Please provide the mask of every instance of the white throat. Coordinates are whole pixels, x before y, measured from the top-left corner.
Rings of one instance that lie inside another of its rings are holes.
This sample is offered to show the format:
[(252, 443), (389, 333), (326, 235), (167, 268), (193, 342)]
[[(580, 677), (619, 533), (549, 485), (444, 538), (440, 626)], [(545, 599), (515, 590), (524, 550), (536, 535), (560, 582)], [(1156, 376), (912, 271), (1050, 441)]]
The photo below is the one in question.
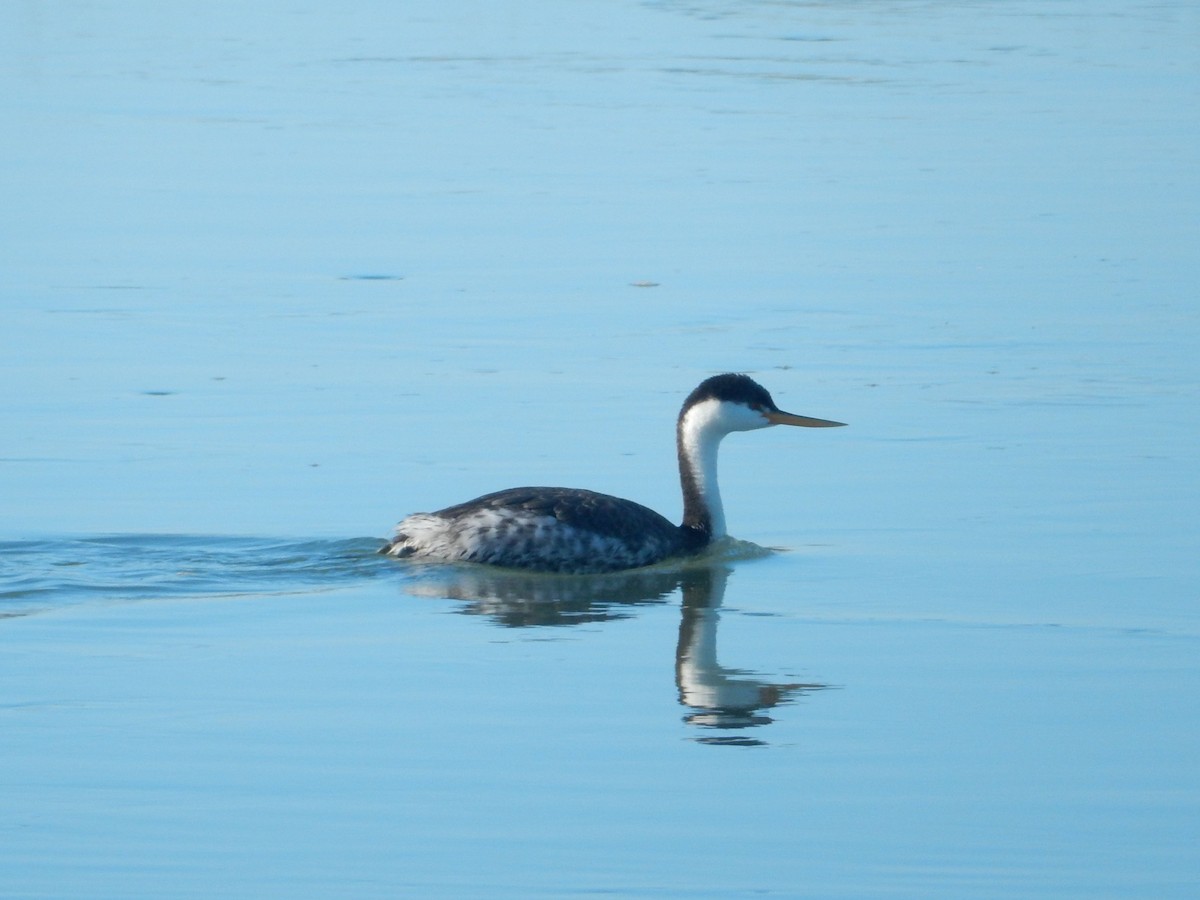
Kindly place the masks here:
[(717, 477), (719, 444), (727, 432), (714, 427), (714, 418), (706, 407), (717, 406), (716, 401), (706, 401), (690, 409), (680, 426), (680, 450), (685, 462), (689, 467), (702, 501), (707, 510), (712, 538), (716, 539), (726, 536), (726, 525)]
[(699, 495), (699, 499), (706, 511), (712, 540), (723, 537), (727, 534), (723, 506), (718, 484), (718, 451), (721, 440), (732, 431), (753, 430), (770, 425), (763, 415), (739, 404), (724, 403), (710, 398), (689, 408), (679, 423), (678, 439), (682, 477), (685, 483), (690, 476)]

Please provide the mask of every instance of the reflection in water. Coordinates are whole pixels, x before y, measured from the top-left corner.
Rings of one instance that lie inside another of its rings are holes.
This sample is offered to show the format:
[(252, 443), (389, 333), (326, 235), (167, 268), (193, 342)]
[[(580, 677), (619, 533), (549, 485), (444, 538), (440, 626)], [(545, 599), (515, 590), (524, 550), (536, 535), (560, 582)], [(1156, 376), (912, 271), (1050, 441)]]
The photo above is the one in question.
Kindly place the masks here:
[(418, 578), (406, 588), (411, 594), (465, 601), (464, 613), (489, 617), (497, 624), (509, 627), (573, 625), (628, 617), (633, 613), (628, 607), (663, 602), (680, 584), (680, 571), (668, 569), (653, 569), (592, 575), (568, 575), (507, 570), (470, 564), (454, 565), (431, 563), (408, 565)]
[[(722, 565), (684, 572), (680, 630), (676, 653), (676, 680), (681, 704), (696, 710), (684, 719), (699, 727), (717, 730), (737, 730), (769, 724), (774, 720), (760, 712), (805, 693), (827, 687), (817, 683), (795, 683), (781, 684), (765, 681), (750, 672), (720, 666), (717, 656), (717, 637), (719, 612), (730, 570)], [(700, 742), (757, 746), (761, 741), (740, 736), (698, 737)]]
[[(595, 575), (561, 575), (510, 571), (477, 565), (411, 564), (406, 568), (416, 577), (405, 589), (412, 594), (465, 601), (464, 613), (485, 616), (503, 627), (570, 625), (629, 617), (636, 606), (664, 602), (677, 588), (682, 592), (681, 621), (675, 655), (675, 678), (680, 703), (692, 711), (683, 720), (706, 731), (733, 732), (769, 724), (774, 720), (762, 711), (828, 685), (816, 683), (774, 683), (747, 671), (720, 666), (717, 656), (719, 611), (731, 570), (727, 565), (690, 563), (680, 566)], [(728, 733), (695, 738), (702, 743), (759, 746), (763, 741)]]

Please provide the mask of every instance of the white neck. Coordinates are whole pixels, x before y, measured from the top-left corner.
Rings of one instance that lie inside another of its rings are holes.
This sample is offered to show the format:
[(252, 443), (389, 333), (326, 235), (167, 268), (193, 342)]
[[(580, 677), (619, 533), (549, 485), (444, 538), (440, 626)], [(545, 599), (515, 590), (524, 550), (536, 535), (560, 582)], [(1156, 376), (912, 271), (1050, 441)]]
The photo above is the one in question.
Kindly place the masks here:
[(684, 504), (684, 526), (707, 534), (711, 540), (726, 536), (726, 523), (717, 479), (718, 451), (721, 440), (730, 432), (752, 430), (767, 427), (771, 424), (762, 414), (743, 405), (706, 399), (686, 409), (677, 423), (677, 445)]
[(726, 533), (726, 525), (717, 477), (719, 444), (727, 432), (716, 427), (715, 418), (706, 407), (717, 404), (713, 400), (693, 407), (681, 423), (679, 447), (681, 467), (686, 466), (690, 474), (707, 519), (710, 534), (713, 539), (723, 537)]

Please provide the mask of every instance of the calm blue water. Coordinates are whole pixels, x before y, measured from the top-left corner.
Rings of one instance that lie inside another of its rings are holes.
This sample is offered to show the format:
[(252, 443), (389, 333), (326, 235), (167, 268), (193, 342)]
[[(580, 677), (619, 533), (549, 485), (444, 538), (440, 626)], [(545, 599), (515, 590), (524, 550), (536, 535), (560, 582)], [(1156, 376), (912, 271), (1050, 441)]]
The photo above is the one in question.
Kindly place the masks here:
[[(65, 4), (13, 3), (1, 28), (0, 263), (0, 897), (401, 896), (1195, 897), (1200, 876), (1200, 541), (1198, 537), (1200, 198), (1200, 9), (1188, 2), (668, 3)], [(733, 435), (722, 450), (722, 485), (734, 544), (706, 560), (622, 576), (572, 579), (402, 564), (374, 552), (396, 519), (506, 486), (541, 482), (605, 490), (678, 515), (671, 423), (683, 397), (706, 374), (752, 371), (788, 410), (851, 423), (847, 429)]]

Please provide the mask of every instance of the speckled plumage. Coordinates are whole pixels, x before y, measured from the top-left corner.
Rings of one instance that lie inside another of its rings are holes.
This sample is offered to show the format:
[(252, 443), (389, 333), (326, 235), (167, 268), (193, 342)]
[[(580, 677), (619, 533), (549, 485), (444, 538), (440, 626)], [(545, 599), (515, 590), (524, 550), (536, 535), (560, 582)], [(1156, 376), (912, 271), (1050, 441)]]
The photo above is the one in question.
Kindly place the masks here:
[(677, 448), (684, 503), (683, 524), (677, 526), (650, 509), (635, 502), (586, 490), (550, 487), (526, 487), (504, 490), (434, 512), (412, 514), (397, 524), (395, 536), (382, 552), (401, 558), (482, 563), (511, 568), (564, 573), (601, 573), (641, 567), (673, 557), (697, 553), (725, 532), (725, 520), (716, 478), (717, 449), (722, 437), (733, 431), (755, 430), (775, 424), (838, 425), (780, 412), (765, 389), (745, 375), (727, 374), (707, 378), (685, 400), (676, 425)]
[(645, 506), (604, 494), (578, 489), (539, 487), (523, 487), (501, 491), (432, 513), (410, 515), (397, 526), (395, 537), (387, 552), (395, 556), (419, 556), (553, 572), (598, 573), (644, 566), (698, 549), (707, 541), (681, 528)]

